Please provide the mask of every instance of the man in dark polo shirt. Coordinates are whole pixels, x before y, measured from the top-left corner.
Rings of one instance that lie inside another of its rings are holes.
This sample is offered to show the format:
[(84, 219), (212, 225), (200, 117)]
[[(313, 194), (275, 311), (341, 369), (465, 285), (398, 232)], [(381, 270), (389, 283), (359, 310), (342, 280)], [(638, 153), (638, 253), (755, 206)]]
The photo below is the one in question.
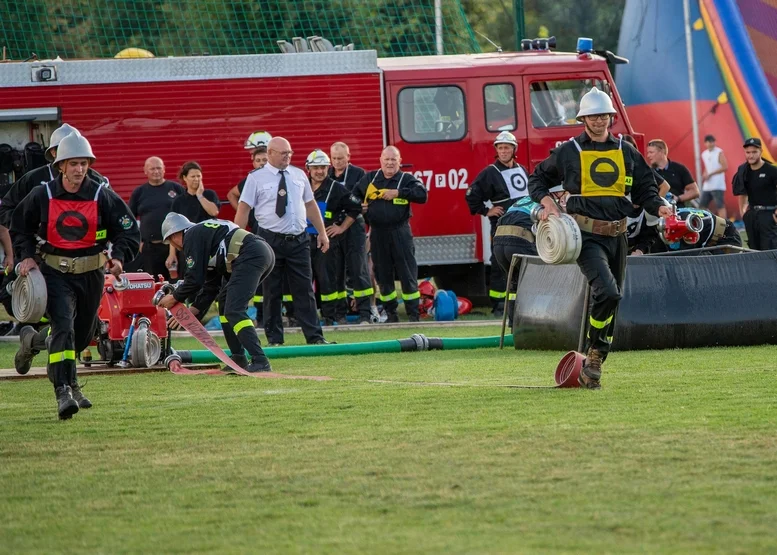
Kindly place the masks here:
[(139, 255), (140, 268), (153, 276), (163, 275), (166, 281), (171, 281), (169, 268), (176, 259), (176, 253), (174, 249), (164, 244), (161, 232), (161, 226), (162, 222), (171, 209), (174, 199), (186, 192), (180, 184), (165, 179), (165, 167), (163, 161), (157, 157), (150, 157), (145, 161), (144, 172), (148, 181), (135, 189), (130, 197), (129, 206), (136, 219), (140, 220), (141, 246), (141, 251)]
[(651, 165), (656, 171), (670, 186), (670, 192), (674, 197), (678, 207), (690, 207), (692, 199), (697, 199), (700, 195), (699, 188), (687, 167), (680, 163), (668, 159), (668, 147), (665, 141), (656, 138), (648, 143), (647, 158)]
[(743, 146), (745, 152), (746, 162), (739, 166), (733, 180), (733, 193), (738, 197), (740, 209), (747, 233), (749, 248), (756, 250), (766, 250), (777, 249), (777, 168), (762, 158), (762, 144), (760, 138), (748, 138)]

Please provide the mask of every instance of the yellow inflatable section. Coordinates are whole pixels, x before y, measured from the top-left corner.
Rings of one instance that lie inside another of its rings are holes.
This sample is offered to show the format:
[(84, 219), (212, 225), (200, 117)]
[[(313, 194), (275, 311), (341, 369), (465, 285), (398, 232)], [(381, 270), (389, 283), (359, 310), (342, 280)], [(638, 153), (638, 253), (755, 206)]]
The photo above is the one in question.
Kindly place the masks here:
[(154, 54), (147, 50), (140, 48), (130, 47), (132, 48), (126, 48), (117, 53), (114, 58), (118, 59), (137, 58), (155, 58)]

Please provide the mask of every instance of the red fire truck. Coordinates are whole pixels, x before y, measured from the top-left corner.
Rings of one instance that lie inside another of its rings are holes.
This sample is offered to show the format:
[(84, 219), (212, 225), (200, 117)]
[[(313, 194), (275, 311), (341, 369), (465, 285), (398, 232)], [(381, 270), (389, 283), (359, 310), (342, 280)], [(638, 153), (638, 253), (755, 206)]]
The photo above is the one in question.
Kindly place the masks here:
[[(351, 146), (352, 162), (369, 170), (378, 167), (381, 148), (390, 143), (401, 149), (403, 169), (416, 175), (429, 189), (429, 203), (415, 207), (412, 225), (421, 275), (434, 276), (440, 286), (473, 296), (485, 291), (484, 263), (489, 259), (488, 221), (469, 215), (464, 192), (480, 170), (493, 161), (493, 139), (502, 130), (511, 130), (519, 140), (518, 161), (530, 170), (548, 155), (550, 148), (583, 131), (574, 118), (580, 97), (594, 85), (610, 93), (618, 112), (612, 132), (633, 132), (604, 56), (592, 52), (560, 53), (546, 49), (522, 52), (378, 59), (374, 50), (232, 56), (15, 62), (0, 64), (0, 142), (21, 150), (29, 140), (46, 144), (51, 131), (64, 121), (76, 127), (90, 140), (97, 158), (96, 167), (125, 199), (144, 181), (143, 160), (154, 154), (165, 161), (169, 179), (185, 161), (196, 160), (202, 165), (205, 187), (216, 190), (221, 200), (252, 166), (242, 143), (251, 132), (262, 129), (289, 139), (296, 153), (293, 160), (300, 166), (308, 152), (341, 139)], [(232, 218), (232, 209), (225, 201), (220, 217)]]

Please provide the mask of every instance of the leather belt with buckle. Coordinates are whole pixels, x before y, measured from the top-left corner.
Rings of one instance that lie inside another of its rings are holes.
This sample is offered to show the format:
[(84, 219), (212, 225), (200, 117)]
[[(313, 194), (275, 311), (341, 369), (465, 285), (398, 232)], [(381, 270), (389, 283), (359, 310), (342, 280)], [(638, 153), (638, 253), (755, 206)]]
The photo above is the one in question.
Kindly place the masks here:
[(576, 214), (572, 214), (573, 219), (577, 222), (581, 231), (603, 236), (616, 237), (624, 234), (627, 230), (627, 218), (615, 221), (607, 221), (599, 220)]
[(42, 256), (47, 265), (63, 273), (81, 274), (100, 269), (102, 269), (107, 261), (106, 254), (100, 253), (91, 256), (75, 257), (69, 257), (47, 253)]

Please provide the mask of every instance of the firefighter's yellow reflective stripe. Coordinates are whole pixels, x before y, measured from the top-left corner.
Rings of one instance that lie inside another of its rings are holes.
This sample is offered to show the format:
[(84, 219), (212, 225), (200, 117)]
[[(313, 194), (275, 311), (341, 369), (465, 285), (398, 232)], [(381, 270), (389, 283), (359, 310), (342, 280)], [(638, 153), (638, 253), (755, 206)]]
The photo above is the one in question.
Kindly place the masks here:
[(41, 316), (39, 323), (41, 323), (45, 324), (49, 322), (49, 319), (47, 317), (43, 316), (42, 318)]
[(253, 326), (253, 322), (249, 319), (244, 319), (236, 324), (233, 328), (234, 333), (236, 334), (244, 328)]
[(337, 294), (337, 298), (340, 299), (346, 299), (347, 297), (347, 292), (345, 291), (339, 291)]
[(611, 344), (613, 340), (613, 336), (608, 336), (606, 339), (607, 343), (610, 343)]
[(324, 214), (324, 218), (327, 219), (332, 219), (332, 212), (330, 211), (325, 211)]
[(405, 205), (409, 204), (409, 201), (406, 199), (397, 198), (393, 199), (393, 204), (398, 205)]
[(413, 293), (406, 294), (403, 292), (402, 296), (403, 300), (410, 300), (419, 299), (420, 297), (420, 292), (417, 291)]
[(515, 293), (509, 293), (508, 296), (508, 300), (511, 301), (515, 301), (517, 296), (517, 294)]
[(47, 332), (47, 337), (51, 335), (51, 328), (49, 325)]
[(503, 299), (506, 297), (506, 293), (494, 290), (489, 290), (489, 297), (499, 299)]
[(293, 298), (292, 299), (292, 295), (288, 294), (290, 295), (283, 295), (282, 297), (282, 301), (285, 302), (292, 302)]
[(333, 292), (335, 293), (327, 294), (328, 295), (321, 294), (321, 301), (324, 302), (329, 302), (337, 300), (338, 296), (338, 292)]
[(594, 319), (593, 317), (590, 317), (590, 325), (598, 329), (602, 329), (609, 325), (612, 321), (614, 316), (610, 316), (610, 317), (603, 321)]
[(386, 302), (397, 299), (397, 295), (396, 291), (393, 291), (387, 295), (380, 294), (379, 297), (382, 302)]
[(67, 360), (71, 360), (75, 361), (76, 358), (74, 350), (65, 350), (65, 351), (53, 353), (49, 353), (49, 363), (54, 363), (61, 362)]
[(219, 322), (223, 324), (224, 323), (228, 323), (226, 316), (220, 315), (219, 318)]
[(263, 302), (263, 296), (259, 295), (255, 295), (253, 298), (253, 302), (255, 303), (259, 303)]
[(354, 297), (359, 298), (374, 295), (375, 291), (374, 292), (374, 288), (370, 287), (370, 288), (363, 290), (354, 290), (353, 295), (354, 293)]
[(101, 230), (97, 230), (96, 233), (96, 237), (95, 235), (96, 240), (100, 240), (108, 238), (107, 237), (107, 230), (103, 229)]

